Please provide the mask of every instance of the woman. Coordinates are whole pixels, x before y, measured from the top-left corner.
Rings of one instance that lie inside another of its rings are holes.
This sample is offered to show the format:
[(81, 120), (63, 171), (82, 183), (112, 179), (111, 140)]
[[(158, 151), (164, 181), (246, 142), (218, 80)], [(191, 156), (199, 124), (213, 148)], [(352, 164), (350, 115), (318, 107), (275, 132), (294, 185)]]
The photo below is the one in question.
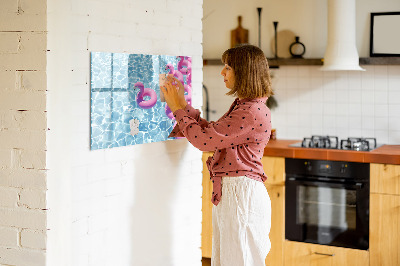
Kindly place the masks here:
[(175, 79), (171, 78), (162, 89), (167, 103), (176, 118), (177, 124), (170, 136), (185, 136), (191, 144), (202, 151), (214, 151), (214, 155), (208, 159), (207, 164), (213, 184), (213, 190), (212, 201), (214, 205), (212, 217), (213, 223), (213, 240), (212, 265), (234, 266), (238, 265), (265, 265), (265, 259), (270, 249), (269, 235), (271, 219), (271, 203), (266, 189), (263, 183), (266, 179), (261, 162), (264, 149), (268, 142), (270, 136), (271, 124), (270, 111), (266, 105), (266, 99), (272, 94), (268, 64), (265, 56), (259, 48), (251, 45), (244, 45), (226, 50), (222, 56), (222, 61), (225, 65), (221, 72), (225, 85), (229, 90), (227, 95), (232, 95), (237, 97), (228, 111), (217, 122), (208, 122), (200, 117), (200, 111), (194, 109), (185, 102), (183, 86)]

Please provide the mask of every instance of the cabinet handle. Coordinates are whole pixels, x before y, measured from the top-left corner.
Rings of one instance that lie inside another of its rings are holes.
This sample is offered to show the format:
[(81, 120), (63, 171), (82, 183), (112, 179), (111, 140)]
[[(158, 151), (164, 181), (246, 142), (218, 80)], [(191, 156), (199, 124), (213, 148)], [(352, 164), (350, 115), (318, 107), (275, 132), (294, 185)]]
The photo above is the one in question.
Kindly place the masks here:
[(318, 255), (331, 256), (335, 256), (335, 254), (330, 254), (324, 253), (314, 252), (314, 254)]

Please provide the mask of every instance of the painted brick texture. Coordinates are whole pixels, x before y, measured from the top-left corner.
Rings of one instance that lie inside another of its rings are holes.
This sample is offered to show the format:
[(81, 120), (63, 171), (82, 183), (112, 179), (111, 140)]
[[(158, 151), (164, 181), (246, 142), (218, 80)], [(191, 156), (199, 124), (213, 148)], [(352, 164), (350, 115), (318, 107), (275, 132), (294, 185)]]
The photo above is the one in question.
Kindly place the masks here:
[(46, 231), (32, 230), (25, 229), (21, 231), (21, 246), (27, 248), (35, 249), (39, 249), (43, 250), (46, 249)]
[(201, 153), (182, 140), (91, 152), (89, 148), (90, 100), (90, 80), (89, 51), (98, 51), (182, 55), (190, 55), (193, 59), (193, 105), (200, 108), (202, 102), (201, 84), (202, 80), (202, 1), (165, 0), (149, 1), (90, 1), (86, 0), (50, 1), (5, 0), (0, 3), (0, 80), (0, 198), (0, 265), (148, 265), (147, 257), (152, 257), (151, 265), (201, 265), (200, 243), (201, 201)]
[(13, 247), (17, 248), (19, 243), (19, 230), (15, 228), (12, 228), (0, 227), (0, 247)]
[(32, 2), (23, 0), (17, 1), (5, 0), (0, 2), (0, 104), (0, 265), (45, 265), (45, 245), (47, 220), (46, 207), (46, 139), (47, 122), (46, 113), (46, 48), (47, 44), (46, 21), (46, 1), (42, 0)]
[[(110, 52), (178, 55), (192, 56), (193, 83), (193, 105), (199, 108), (202, 104), (202, 0), (153, 0), (149, 1), (129, 0), (77, 0), (65, 1), (57, 0), (48, 2), (47, 82), (48, 86), (47, 108), (48, 112), (47, 123), (49, 130), (46, 137), (48, 151), (46, 157), (48, 171), (47, 192), (48, 213), (47, 264), (65, 266), (74, 265), (201, 265), (200, 237), (201, 233), (201, 153), (189, 145), (185, 139), (102, 150), (90, 151), (90, 52), (101, 51)], [(57, 245), (60, 241), (66, 245)]]

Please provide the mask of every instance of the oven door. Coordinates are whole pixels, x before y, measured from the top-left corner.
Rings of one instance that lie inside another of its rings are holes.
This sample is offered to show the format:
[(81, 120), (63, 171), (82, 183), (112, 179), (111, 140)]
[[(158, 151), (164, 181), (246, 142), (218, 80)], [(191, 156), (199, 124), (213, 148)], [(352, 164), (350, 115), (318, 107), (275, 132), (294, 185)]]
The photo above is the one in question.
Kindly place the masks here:
[(296, 241), (360, 249), (367, 250), (369, 245), (369, 187), (368, 183), (354, 183), (323, 181), (317, 179), (310, 181), (309, 179), (287, 176), (286, 181), (286, 205), (285, 212), (286, 218), (285, 229), (286, 239)]

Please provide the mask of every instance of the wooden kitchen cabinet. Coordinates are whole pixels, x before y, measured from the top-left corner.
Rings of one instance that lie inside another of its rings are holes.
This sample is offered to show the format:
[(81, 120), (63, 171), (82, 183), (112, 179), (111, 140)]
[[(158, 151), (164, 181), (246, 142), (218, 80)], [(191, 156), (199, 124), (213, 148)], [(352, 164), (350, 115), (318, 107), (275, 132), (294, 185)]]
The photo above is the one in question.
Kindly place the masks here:
[(264, 171), (268, 178), (265, 182), (265, 184), (274, 185), (285, 185), (285, 158), (281, 157), (278, 157), (264, 156), (261, 161), (262, 162)]
[(369, 255), (368, 251), (345, 248), (313, 244), (290, 241), (286, 240), (284, 244), (284, 251), (285, 255), (284, 264), (286, 266), (353, 266), (365, 266), (369, 265)]
[(271, 228), (269, 236), (271, 243), (271, 249), (268, 254), (266, 258), (266, 266), (274, 266), (283, 265), (284, 236), (285, 234), (285, 224), (284, 220), (285, 216), (284, 209), (285, 211), (285, 193), (284, 195), (285, 190), (284, 186), (271, 185), (265, 184), (271, 201)]
[(377, 194), (373, 193), (370, 197), (370, 256), (371, 266), (395, 266), (400, 265), (400, 196), (396, 195), (391, 195)]
[(371, 193), (380, 193), (385, 194), (400, 195), (400, 165), (382, 164), (378, 164), (370, 163), (370, 189)]
[(371, 170), (370, 176), (371, 182), (370, 207), (370, 266), (389, 266), (400, 265), (400, 183), (400, 165), (378, 164), (370, 164)]
[(208, 157), (214, 154), (211, 152), (204, 152), (202, 156), (203, 166), (203, 179), (202, 184), (203, 188), (202, 197), (202, 230), (201, 241), (202, 257), (211, 258), (212, 252), (212, 207), (213, 205), (211, 201), (212, 191), (212, 183), (210, 180), (210, 175), (206, 163)]
[(283, 265), (284, 236), (285, 234), (285, 187), (284, 188), (285, 180), (285, 158), (281, 157), (274, 157), (264, 156), (262, 159), (263, 168), (268, 178), (265, 183), (271, 202), (271, 230), (269, 235), (271, 243), (271, 249), (266, 259), (266, 266), (272, 266)]

